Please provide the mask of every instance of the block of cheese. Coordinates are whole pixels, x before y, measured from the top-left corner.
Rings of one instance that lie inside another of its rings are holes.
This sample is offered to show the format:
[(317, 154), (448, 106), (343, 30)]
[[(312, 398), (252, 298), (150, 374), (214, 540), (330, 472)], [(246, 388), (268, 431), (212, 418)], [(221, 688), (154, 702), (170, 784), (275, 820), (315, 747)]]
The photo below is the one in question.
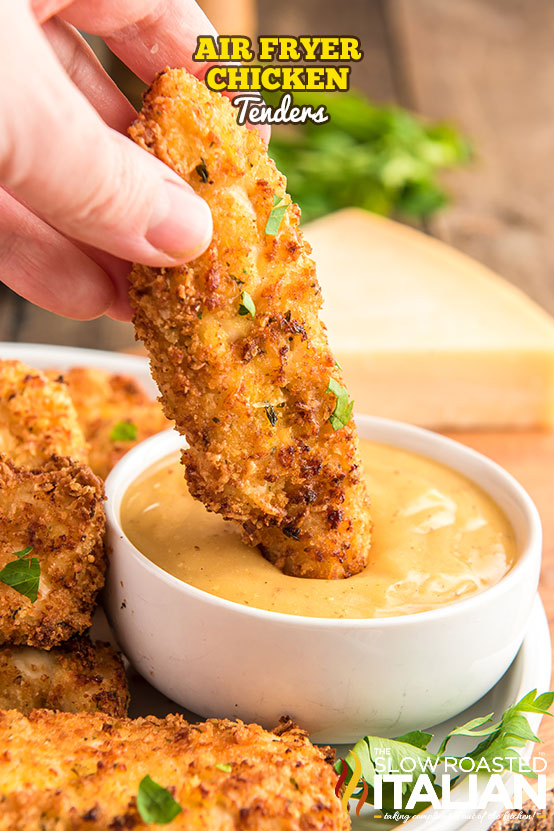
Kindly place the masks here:
[(334, 352), (343, 369), (356, 412), (384, 416), (434, 428), (513, 428), (552, 427), (554, 423), (554, 320), (525, 294), (483, 266), (446, 245), (415, 230), (357, 209), (346, 209), (306, 225), (303, 230), (312, 246), (324, 299), (323, 316)]

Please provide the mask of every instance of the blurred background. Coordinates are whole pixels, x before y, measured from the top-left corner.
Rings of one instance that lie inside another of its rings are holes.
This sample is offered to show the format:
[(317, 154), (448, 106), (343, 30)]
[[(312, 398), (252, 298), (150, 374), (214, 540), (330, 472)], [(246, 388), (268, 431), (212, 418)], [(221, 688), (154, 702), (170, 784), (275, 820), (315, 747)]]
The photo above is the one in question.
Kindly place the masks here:
[[(264, 34), (357, 35), (361, 40), (365, 59), (353, 67), (352, 82), (357, 92), (327, 96), (332, 119), (328, 127), (275, 129), (270, 152), (289, 179), (289, 187), (308, 220), (352, 203), (412, 224), (478, 259), (523, 289), (547, 309), (554, 313), (554, 195), (550, 184), (554, 139), (554, 4), (547, 0), (350, 0), (344, 3), (326, 0), (205, 0), (200, 4), (222, 34)], [(87, 322), (69, 321), (37, 309), (3, 287), (0, 296), (0, 339), (77, 345), (109, 349), (130, 349), (133, 344), (132, 326), (103, 319)], [(137, 107), (143, 87), (97, 40), (90, 40), (102, 62)]]

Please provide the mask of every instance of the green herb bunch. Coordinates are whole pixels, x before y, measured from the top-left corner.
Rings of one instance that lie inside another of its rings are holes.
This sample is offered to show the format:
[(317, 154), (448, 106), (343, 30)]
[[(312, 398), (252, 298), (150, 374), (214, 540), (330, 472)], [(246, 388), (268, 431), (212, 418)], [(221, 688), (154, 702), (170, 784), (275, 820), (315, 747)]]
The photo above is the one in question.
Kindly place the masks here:
[[(506, 710), (498, 722), (493, 722), (492, 714), (474, 719), (454, 729), (445, 737), (436, 753), (431, 752), (428, 748), (433, 736), (430, 732), (413, 731), (395, 739), (385, 739), (373, 736), (366, 736), (356, 743), (344, 761), (339, 759), (335, 764), (336, 771), (341, 774), (343, 764), (347, 765), (347, 774), (344, 784), (348, 786), (355, 767), (352, 751), (361, 763), (361, 777), (368, 786), (364, 801), (373, 805), (375, 777), (379, 767), (378, 759), (386, 758), (392, 769), (405, 772), (402, 762), (406, 759), (410, 760), (410, 768), (416, 762), (411, 781), (402, 783), (402, 803), (406, 805), (421, 773), (425, 772), (429, 777), (437, 796), (441, 798), (441, 790), (432, 771), (448, 756), (449, 760), (472, 759), (477, 771), (492, 767), (515, 771), (531, 778), (537, 778), (536, 774), (519, 754), (518, 748), (524, 747), (527, 742), (538, 742), (542, 741), (532, 732), (525, 714), (532, 713), (551, 715), (548, 711), (554, 701), (554, 691), (540, 695), (534, 690)], [(477, 739), (479, 744), (459, 758), (446, 750), (454, 735)], [(394, 811), (393, 784), (384, 782), (382, 786), (382, 811)], [(428, 806), (424, 803), (419, 802), (412, 810), (403, 809), (405, 813), (417, 814)], [(363, 786), (352, 794), (352, 799), (358, 799), (364, 792)], [(457, 780), (453, 779), (450, 786), (455, 786)]]
[[(400, 107), (376, 105), (358, 90), (345, 93), (294, 93), (294, 105), (326, 106), (330, 119), (327, 123), (274, 126), (269, 151), (277, 166), (288, 178), (288, 191), (301, 208), (304, 222), (348, 206), (357, 206), (376, 213), (403, 219), (423, 221), (446, 204), (449, 198), (437, 179), (441, 170), (469, 161), (471, 153), (469, 143), (455, 128), (446, 124), (428, 123)], [(264, 92), (264, 97), (272, 106), (278, 103), (280, 95)]]

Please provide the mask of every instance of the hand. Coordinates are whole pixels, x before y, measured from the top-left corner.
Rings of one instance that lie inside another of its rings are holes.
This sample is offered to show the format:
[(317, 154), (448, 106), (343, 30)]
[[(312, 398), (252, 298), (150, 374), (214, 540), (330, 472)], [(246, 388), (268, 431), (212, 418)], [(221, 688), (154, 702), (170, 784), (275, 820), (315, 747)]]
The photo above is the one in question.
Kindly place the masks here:
[(193, 259), (206, 249), (212, 234), (211, 214), (206, 203), (168, 167), (123, 136), (137, 113), (105, 72), (76, 28), (103, 37), (109, 48), (148, 84), (164, 66), (183, 66), (200, 78), (206, 68), (191, 61), (198, 34), (215, 34), (215, 30), (193, 0), (0, 0), (0, 65), (3, 69), (0, 123), (0, 279), (20, 295), (49, 310), (77, 319), (90, 319), (105, 313), (116, 319), (130, 320), (126, 277), (131, 260), (154, 266), (171, 266)]

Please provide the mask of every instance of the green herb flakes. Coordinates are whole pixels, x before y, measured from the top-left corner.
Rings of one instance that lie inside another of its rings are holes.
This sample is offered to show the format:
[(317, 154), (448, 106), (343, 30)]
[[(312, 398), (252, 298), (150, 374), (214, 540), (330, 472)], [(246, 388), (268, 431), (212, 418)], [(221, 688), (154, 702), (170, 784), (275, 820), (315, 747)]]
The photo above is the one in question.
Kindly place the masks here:
[(195, 169), (201, 180), (206, 184), (209, 180), (209, 175), (207, 167), (205, 161), (201, 157), (201, 162), (197, 165)]
[(227, 763), (219, 763), (214, 766), (219, 770), (225, 772), (231, 772), (232, 768), (231, 764)]
[(170, 823), (182, 810), (181, 806), (175, 801), (169, 791), (157, 783), (147, 774), (140, 782), (139, 788), (136, 800), (138, 812), (145, 823), (150, 824), (156, 823), (164, 825)]
[(279, 197), (276, 193), (273, 197), (273, 207), (269, 215), (265, 228), (265, 234), (274, 236), (278, 233), (281, 223), (288, 206), (283, 197)]
[(277, 420), (277, 415), (274, 408), (271, 404), (265, 404), (264, 407), (267, 418), (270, 423), (272, 427), (275, 427)]
[(13, 556), (18, 557), (16, 558), (21, 559), (28, 555), (28, 554), (32, 552), (33, 548), (33, 546), (27, 546), (27, 547), (20, 551), (16, 552), (14, 552)]
[(137, 439), (138, 429), (135, 424), (128, 420), (124, 420), (117, 423), (112, 430), (110, 434), (110, 438), (112, 441), (119, 442), (134, 441)]
[(33, 604), (37, 600), (40, 581), (41, 570), (39, 560), (35, 557), (28, 559), (24, 559), (33, 551), (33, 546), (28, 546), (21, 551), (14, 552), (15, 560), (8, 562), (4, 568), (0, 571), (0, 582), (11, 587), (19, 593), (28, 598)]
[(335, 379), (330, 378), (326, 393), (333, 393), (336, 397), (336, 404), (333, 412), (329, 418), (329, 421), (334, 431), (336, 431), (347, 425), (352, 415), (353, 406), (354, 402), (349, 400), (348, 394), (347, 390), (340, 385)]
[(240, 304), (238, 310), (239, 315), (244, 316), (250, 314), (253, 320), (254, 316), (255, 318), (256, 310), (255, 305), (253, 300), (249, 293), (243, 290), (241, 293), (241, 299)]

